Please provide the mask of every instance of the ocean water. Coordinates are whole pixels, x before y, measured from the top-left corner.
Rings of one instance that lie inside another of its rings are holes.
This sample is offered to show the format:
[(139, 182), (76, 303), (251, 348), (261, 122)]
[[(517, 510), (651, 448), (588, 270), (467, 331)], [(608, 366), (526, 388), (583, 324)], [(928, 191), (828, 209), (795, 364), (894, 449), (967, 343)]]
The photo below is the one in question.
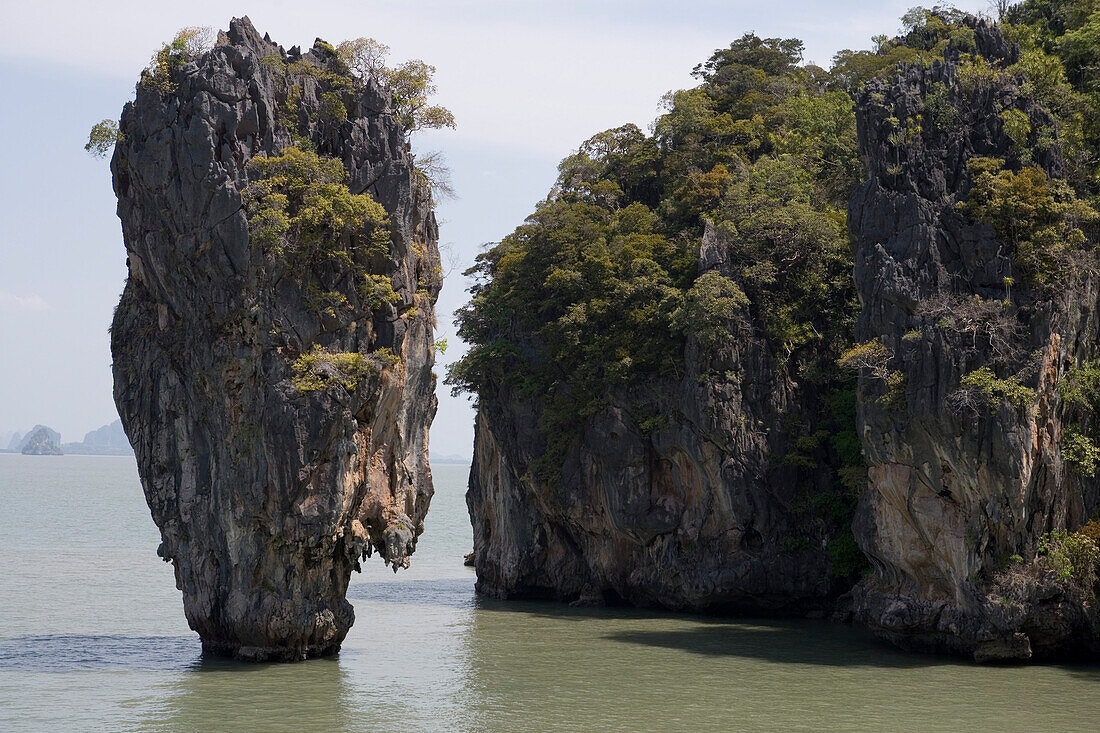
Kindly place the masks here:
[(132, 458), (79, 456), (43, 457), (0, 454), (0, 731), (249, 731), (735, 731), (739, 730), (1094, 731), (1100, 728), (1100, 666), (985, 666), (900, 652), (854, 629), (813, 622), (724, 619), (620, 609), (573, 609), (555, 604), (493, 602), (474, 596), (472, 571), (461, 564), (472, 543), (463, 498), (467, 467), (443, 465), (434, 468), (437, 492), (411, 570), (395, 575), (375, 558), (350, 585), (357, 619), (338, 657), (295, 664), (245, 665), (202, 658), (197, 637), (187, 628), (170, 567), (155, 556), (159, 536), (147, 512)]

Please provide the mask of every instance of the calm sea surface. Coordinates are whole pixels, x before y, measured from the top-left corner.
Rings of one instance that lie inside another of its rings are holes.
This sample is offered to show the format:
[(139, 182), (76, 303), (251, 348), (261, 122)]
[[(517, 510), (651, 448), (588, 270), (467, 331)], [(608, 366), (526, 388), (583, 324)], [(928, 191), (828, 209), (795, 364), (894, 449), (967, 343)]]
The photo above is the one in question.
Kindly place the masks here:
[(154, 555), (159, 537), (145, 506), (132, 458), (68, 456), (59, 458), (0, 454), (0, 731), (153, 730), (570, 731), (875, 730), (953, 731), (1008, 730), (1100, 730), (1100, 667), (1030, 666), (989, 668), (899, 652), (851, 629), (814, 622), (744, 621), (625, 610), (580, 610), (549, 604), (491, 602), (474, 597), (472, 572), (461, 564), (472, 540), (463, 498), (467, 466), (439, 465), (435, 470), (437, 493), (411, 569), (395, 576), (375, 558), (349, 589), (358, 617), (338, 658), (287, 665), (248, 666), (201, 659), (199, 640), (186, 626), (171, 569)]

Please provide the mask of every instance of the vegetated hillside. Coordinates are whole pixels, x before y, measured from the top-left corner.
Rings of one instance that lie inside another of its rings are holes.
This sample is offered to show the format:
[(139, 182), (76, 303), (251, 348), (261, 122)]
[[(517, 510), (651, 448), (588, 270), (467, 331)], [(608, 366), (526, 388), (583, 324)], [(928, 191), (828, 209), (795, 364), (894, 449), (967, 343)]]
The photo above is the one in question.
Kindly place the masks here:
[(596, 135), (562, 163), (557, 185), (524, 225), (479, 258), (472, 303), (460, 313), (461, 333), (473, 346), (449, 374), (451, 383), (478, 395), (475, 459), (468, 499), (474, 524), (479, 590), (496, 595), (623, 599), (680, 608), (728, 608), (786, 613), (825, 613), (863, 565), (849, 526), (864, 471), (855, 430), (854, 378), (835, 363), (849, 344), (857, 311), (843, 208), (860, 172), (851, 97), (824, 69), (800, 66), (802, 44), (795, 40), (761, 39), (750, 33), (696, 68), (701, 86), (671, 94), (651, 136), (630, 125)]
[(907, 32), (868, 51), (839, 53), (830, 71), (802, 65), (799, 41), (744, 36), (695, 69), (701, 85), (672, 94), (649, 136), (630, 125), (594, 136), (561, 164), (557, 185), (522, 226), (479, 258), (471, 302), (460, 314), (461, 333), (473, 346), (449, 374), (449, 383), (478, 397), (475, 455), (469, 493), (479, 590), (490, 594), (786, 613), (823, 613), (862, 576), (854, 598), (856, 617), (897, 642), (994, 658), (1066, 653), (1073, 639), (1089, 639), (1096, 546), (1087, 533), (1070, 535), (1094, 510), (1093, 375), (1095, 104), (1089, 62), (1100, 21), (1084, 3), (1026, 3), (1011, 10), (1001, 30), (954, 11), (914, 9), (903, 19)]
[(432, 495), (426, 434), (435, 411), (432, 332), (440, 275), (436, 226), (427, 179), (416, 170), (394, 96), (372, 76), (358, 78), (331, 45), (319, 40), (305, 53), (273, 44), (245, 19), (235, 19), (210, 50), (196, 43), (196, 29), (187, 29), (160, 50), (123, 111), (112, 166), (130, 273), (111, 328), (115, 398), (162, 541), (157, 554), (174, 565), (189, 625), (201, 635), (205, 650), (246, 659), (298, 659), (337, 651), (355, 616), (344, 595), (353, 569), (375, 550), (395, 569), (408, 565)]

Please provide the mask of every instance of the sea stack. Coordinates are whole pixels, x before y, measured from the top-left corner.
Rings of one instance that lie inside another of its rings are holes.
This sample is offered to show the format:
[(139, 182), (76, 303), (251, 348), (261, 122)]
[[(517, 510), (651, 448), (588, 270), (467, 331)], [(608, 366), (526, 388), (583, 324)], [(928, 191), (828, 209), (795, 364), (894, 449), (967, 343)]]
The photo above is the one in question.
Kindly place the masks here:
[(433, 492), (428, 462), (428, 428), (435, 412), (433, 325), (441, 274), (430, 189), (418, 171), (389, 95), (371, 79), (356, 79), (323, 40), (306, 53), (277, 46), (244, 19), (234, 19), (213, 48), (148, 69), (120, 119), (120, 135), (111, 165), (130, 272), (111, 328), (115, 401), (136, 456), (144, 492), (163, 539), (157, 553), (174, 567), (188, 622), (209, 652), (249, 660), (293, 660), (336, 653), (355, 616), (345, 594), (351, 571), (375, 551), (396, 570), (409, 564)]

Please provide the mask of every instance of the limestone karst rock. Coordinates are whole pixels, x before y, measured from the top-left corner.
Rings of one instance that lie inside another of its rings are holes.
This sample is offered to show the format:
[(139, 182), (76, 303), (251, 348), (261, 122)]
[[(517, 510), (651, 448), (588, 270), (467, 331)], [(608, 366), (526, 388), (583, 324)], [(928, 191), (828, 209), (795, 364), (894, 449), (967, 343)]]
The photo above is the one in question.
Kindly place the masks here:
[[(1096, 637), (1084, 602), (1051, 575), (1004, 586), (998, 577), (1013, 556), (1034, 557), (1040, 537), (1051, 529), (1076, 528), (1098, 509), (1100, 482), (1071, 470), (1061, 451), (1067, 423), (1057, 384), (1070, 368), (1097, 356), (1097, 279), (1085, 269), (1044, 289), (1031, 282), (991, 224), (972, 221), (959, 207), (974, 183), (967, 162), (977, 155), (1003, 159), (1011, 171), (1035, 162), (1054, 178), (1063, 173), (1058, 144), (1031, 147), (1011, 138), (1005, 109), (1028, 121), (1032, 142), (1059, 129), (1011, 73), (965, 82), (958, 51), (942, 62), (906, 66), (889, 78), (870, 82), (856, 104), (861, 150), (870, 167), (867, 180), (852, 193), (849, 215), (862, 310), (857, 327), (857, 341), (878, 340), (888, 348), (901, 399), (884, 401), (885, 381), (865, 371), (860, 383), (860, 424), (870, 483), (857, 511), (854, 533), (875, 570), (855, 591), (855, 617), (894, 642), (916, 648), (970, 654), (982, 660), (1076, 655), (1096, 648)], [(1019, 385), (1017, 400), (997, 398), (989, 404), (968, 404), (962, 378), (985, 367)], [(995, 27), (971, 20), (978, 54), (994, 68), (1011, 66), (1018, 52)], [(930, 101), (946, 102), (936, 112)]]
[[(781, 99), (823, 100), (822, 88), (801, 65), (801, 42), (745, 35), (695, 68), (700, 87), (668, 95), (669, 108), (647, 135), (632, 124), (597, 133), (560, 164), (556, 185), (521, 227), (478, 258), (471, 303), (459, 313), (460, 332), (472, 347), (450, 371), (449, 383), (477, 395), (475, 452), (467, 496), (478, 590), (488, 595), (773, 615), (826, 615), (850, 586), (862, 563), (849, 527), (862, 463), (855, 431), (854, 378), (838, 369), (835, 331), (848, 340), (856, 306), (841, 207), (858, 163), (850, 98), (842, 91), (796, 115), (769, 106)], [(836, 143), (811, 161), (796, 154), (778, 156), (731, 130), (756, 129), (765, 118), (776, 150), (797, 150), (828, 127)], [(829, 120), (823, 128), (795, 132), (793, 118)]]
[[(486, 282), (473, 288), (474, 300), (459, 319), (476, 346), (452, 374), (452, 382), (477, 391), (475, 450), (467, 500), (474, 531), (473, 559), (479, 592), (502, 598), (542, 597), (581, 603), (622, 602), (643, 606), (780, 615), (828, 614), (859, 568), (844, 560), (847, 549), (860, 561), (848, 525), (854, 500), (840, 476), (845, 463), (837, 446), (845, 442), (859, 461), (853, 389), (828, 377), (803, 379), (804, 365), (834, 360), (812, 344), (798, 353), (799, 363), (767, 336), (761, 313), (746, 307), (747, 297), (715, 309), (714, 336), (696, 327), (711, 322), (690, 304), (710, 282), (732, 294), (743, 282), (744, 242), (732, 231), (705, 222), (678, 235), (697, 249), (686, 257), (694, 269), (680, 315), (689, 336), (649, 342), (663, 361), (631, 372), (628, 383), (601, 383), (597, 392), (588, 386), (607, 360), (618, 369), (632, 343), (645, 343), (642, 331), (673, 333), (675, 327), (656, 318), (624, 327), (611, 317), (607, 330), (631, 331), (625, 340), (584, 340), (601, 329), (599, 300), (666, 307), (679, 296), (634, 281), (600, 282), (589, 302), (568, 284), (559, 291), (542, 283), (586, 282), (584, 273), (611, 270), (609, 250), (628, 259), (626, 239), (591, 235), (600, 225), (562, 231), (556, 222), (618, 216), (570, 199), (568, 192), (542, 206), (531, 222), (485, 255)], [(544, 346), (553, 339), (569, 344), (565, 351), (600, 354), (582, 367), (563, 367)], [(576, 318), (584, 323), (583, 334), (561, 337), (545, 326)], [(622, 272), (657, 271), (657, 260), (637, 256)], [(517, 291), (536, 302), (515, 304), (506, 298)], [(810, 245), (824, 250), (833, 239), (820, 228), (821, 240)], [(521, 276), (518, 263), (534, 263)]]
[(46, 426), (36, 425), (20, 442), (20, 452), (25, 455), (63, 455), (60, 445), (60, 435)]
[[(794, 507), (837, 479), (827, 462), (811, 486), (798, 479), (798, 471), (775, 460), (791, 448), (782, 426), (789, 411), (820, 428), (828, 411), (817, 395), (789, 379), (776, 379), (776, 358), (763, 338), (746, 337), (720, 352), (706, 354), (689, 345), (684, 379), (647, 385), (667, 423), (655, 431), (642, 428), (625, 398), (589, 419), (566, 453), (560, 480), (540, 480), (535, 465), (545, 444), (532, 403), (505, 386), (479, 394), (474, 451), (467, 501), (474, 530), (474, 560), (478, 591), (499, 598), (544, 598), (583, 603), (625, 602), (641, 606), (776, 615), (825, 615), (848, 586), (842, 573), (833, 573), (829, 551), (845, 527)], [(702, 267), (722, 271), (728, 248), (709, 227), (703, 242)], [(712, 377), (735, 369), (737, 378)]]
[(210, 652), (252, 660), (291, 660), (337, 652), (355, 616), (345, 594), (351, 571), (376, 550), (395, 570), (408, 564), (433, 493), (426, 435), (435, 411), (433, 360), (434, 302), (440, 286), (437, 233), (429, 192), (392, 110), (390, 97), (372, 80), (353, 79), (328, 44), (319, 40), (309, 52), (285, 51), (243, 19), (234, 19), (213, 49), (147, 74), (120, 118), (121, 137), (111, 164), (130, 273), (111, 328), (115, 401), (136, 457), (145, 494), (162, 538), (158, 554), (174, 566), (188, 622)]

